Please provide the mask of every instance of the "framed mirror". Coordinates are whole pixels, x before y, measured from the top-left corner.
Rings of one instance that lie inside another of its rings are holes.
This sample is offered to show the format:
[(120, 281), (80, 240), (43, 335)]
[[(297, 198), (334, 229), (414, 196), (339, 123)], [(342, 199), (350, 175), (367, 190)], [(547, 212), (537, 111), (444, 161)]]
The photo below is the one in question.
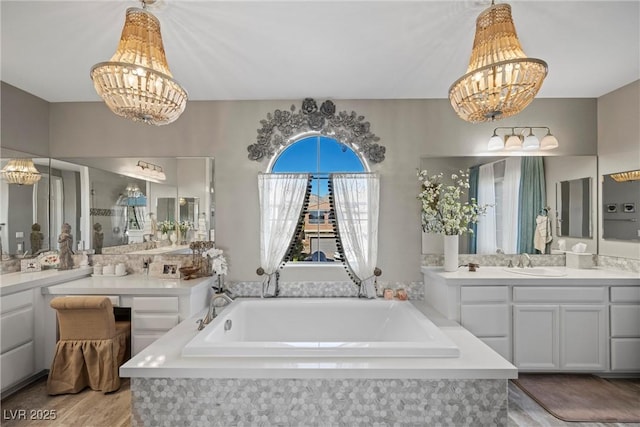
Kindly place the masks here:
[(603, 176), (602, 189), (602, 213), (603, 239), (616, 240), (640, 240), (640, 171), (627, 171)]
[(579, 238), (592, 238), (592, 225), (591, 210), (592, 202), (591, 198), (592, 190), (592, 177), (583, 178), (556, 182), (556, 210), (557, 230), (558, 236), (565, 236)]

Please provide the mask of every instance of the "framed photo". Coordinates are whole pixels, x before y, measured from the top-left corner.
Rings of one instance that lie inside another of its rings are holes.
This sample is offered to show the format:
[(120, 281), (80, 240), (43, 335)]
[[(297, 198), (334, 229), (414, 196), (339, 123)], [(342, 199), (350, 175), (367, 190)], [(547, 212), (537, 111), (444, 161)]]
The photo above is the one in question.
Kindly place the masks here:
[(165, 278), (170, 279), (180, 279), (181, 274), (180, 271), (181, 263), (177, 262), (155, 262), (150, 264), (150, 275), (153, 277)]
[(40, 262), (36, 259), (25, 259), (21, 260), (21, 270), (19, 271), (26, 272), (37, 272), (41, 271), (41, 267)]

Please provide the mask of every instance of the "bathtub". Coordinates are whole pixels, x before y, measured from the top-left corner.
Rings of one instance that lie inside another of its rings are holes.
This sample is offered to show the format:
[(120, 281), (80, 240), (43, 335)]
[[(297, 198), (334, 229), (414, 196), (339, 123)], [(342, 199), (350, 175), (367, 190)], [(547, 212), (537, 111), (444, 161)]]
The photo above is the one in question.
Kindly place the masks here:
[(183, 347), (182, 355), (188, 357), (361, 357), (367, 358), (384, 357), (460, 357), (459, 349), (442, 331), (408, 301), (317, 298), (275, 298), (271, 299), (237, 299), (227, 307), (208, 325)]

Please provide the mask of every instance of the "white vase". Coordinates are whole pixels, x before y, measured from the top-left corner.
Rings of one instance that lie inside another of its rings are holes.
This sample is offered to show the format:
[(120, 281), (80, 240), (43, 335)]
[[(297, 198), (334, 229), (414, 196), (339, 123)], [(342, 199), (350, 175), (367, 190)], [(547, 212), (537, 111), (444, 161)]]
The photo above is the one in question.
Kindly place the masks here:
[(444, 270), (450, 272), (457, 271), (458, 267), (458, 255), (459, 235), (444, 235)]
[(176, 246), (177, 237), (176, 233), (172, 232), (169, 237), (171, 242), (172, 242), (172, 246)]

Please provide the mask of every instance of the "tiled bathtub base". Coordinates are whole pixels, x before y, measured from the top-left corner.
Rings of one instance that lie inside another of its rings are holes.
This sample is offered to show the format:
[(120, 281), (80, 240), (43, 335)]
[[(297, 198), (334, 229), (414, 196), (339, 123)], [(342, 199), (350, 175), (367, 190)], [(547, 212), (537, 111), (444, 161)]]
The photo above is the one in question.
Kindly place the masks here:
[(371, 426), (418, 425), (503, 426), (507, 424), (507, 379), (473, 380), (339, 379), (195, 379), (131, 378), (133, 426), (299, 426)]

